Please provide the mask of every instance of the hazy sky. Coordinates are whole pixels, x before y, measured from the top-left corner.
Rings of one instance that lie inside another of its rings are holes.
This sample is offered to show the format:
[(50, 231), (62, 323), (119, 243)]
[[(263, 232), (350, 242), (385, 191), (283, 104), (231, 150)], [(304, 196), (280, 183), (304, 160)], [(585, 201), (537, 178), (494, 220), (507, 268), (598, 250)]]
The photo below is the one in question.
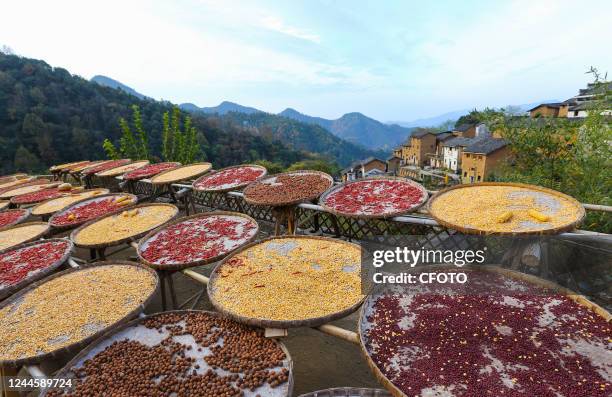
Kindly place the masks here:
[(43, 59), (53, 66), (60, 66), (86, 78), (101, 74), (114, 78), (151, 97), (210, 106), (229, 100), (271, 112), (291, 107), (308, 114), (334, 118), (351, 111), (358, 111), (381, 120), (410, 120), (465, 108), (527, 103), (547, 99), (565, 99), (575, 94), (590, 78), (583, 73), (592, 65), (612, 72), (612, 1), (527, 0), (523, 1), (288, 1), (104, 1), (5, 1), (0, 6), (0, 44), (8, 45), (19, 55)]

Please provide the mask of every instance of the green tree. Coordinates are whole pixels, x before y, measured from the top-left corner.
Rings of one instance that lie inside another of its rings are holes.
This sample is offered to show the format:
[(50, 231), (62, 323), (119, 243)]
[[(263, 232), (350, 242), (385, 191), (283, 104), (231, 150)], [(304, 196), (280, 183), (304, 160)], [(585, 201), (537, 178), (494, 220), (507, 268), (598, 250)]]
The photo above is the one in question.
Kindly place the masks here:
[(331, 175), (334, 175), (339, 172), (339, 167), (335, 163), (331, 163), (322, 159), (315, 159), (313, 160), (306, 160), (294, 163), (287, 168), (287, 171), (306, 170), (314, 170), (324, 172)]
[(275, 162), (272, 162), (268, 160), (258, 160), (253, 163), (259, 165), (260, 165), (266, 168), (267, 169), (269, 174), (277, 174), (285, 171), (283, 165)]
[(103, 147), (109, 158), (116, 159), (121, 157), (135, 159), (150, 159), (148, 145), (148, 139), (147, 134), (143, 128), (141, 112), (137, 105), (132, 106), (133, 127), (136, 133), (133, 132), (128, 122), (122, 116), (119, 120), (120, 127), (122, 135), (119, 141), (120, 145), (118, 150), (115, 146), (109, 139), (105, 139), (103, 143)]
[(23, 146), (19, 146), (15, 152), (14, 165), (14, 169), (19, 171), (26, 172), (35, 172), (39, 171), (43, 168), (38, 157), (33, 153)]
[(195, 127), (193, 126), (191, 117), (185, 117), (181, 131), (181, 111), (177, 106), (174, 106), (170, 115), (169, 111), (164, 113), (162, 123), (162, 154), (165, 161), (177, 161), (186, 164), (195, 162), (201, 150), (199, 142), (202, 142), (202, 136), (198, 137), (198, 133)]
[[(499, 130), (508, 141), (513, 154), (513, 161), (505, 166), (495, 175), (496, 180), (530, 183), (549, 187), (563, 192), (584, 203), (611, 205), (612, 179), (612, 128), (607, 113), (612, 107), (610, 83), (603, 81), (596, 71), (594, 85), (595, 99), (589, 103), (588, 116), (583, 120), (570, 120), (566, 118), (519, 118), (505, 115), (493, 117), (485, 120), (492, 130)], [(612, 218), (609, 213), (589, 211), (583, 228), (608, 233), (612, 233)]]

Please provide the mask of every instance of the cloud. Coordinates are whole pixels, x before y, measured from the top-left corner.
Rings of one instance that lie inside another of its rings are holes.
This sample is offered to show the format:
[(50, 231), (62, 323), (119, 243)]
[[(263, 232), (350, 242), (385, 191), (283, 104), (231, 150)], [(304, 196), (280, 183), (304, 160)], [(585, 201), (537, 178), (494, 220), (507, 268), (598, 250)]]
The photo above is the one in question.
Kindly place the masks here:
[(266, 29), (287, 35), (296, 38), (316, 43), (320, 43), (322, 41), (318, 35), (307, 32), (291, 26), (286, 25), (280, 18), (270, 15), (265, 17), (260, 20), (260, 26)]

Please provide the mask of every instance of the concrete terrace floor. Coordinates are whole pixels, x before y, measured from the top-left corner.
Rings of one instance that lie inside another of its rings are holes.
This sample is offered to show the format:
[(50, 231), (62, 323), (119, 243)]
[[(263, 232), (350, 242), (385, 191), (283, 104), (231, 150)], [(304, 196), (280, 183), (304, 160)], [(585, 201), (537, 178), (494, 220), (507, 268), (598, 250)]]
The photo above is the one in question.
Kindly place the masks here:
[[(287, 348), (293, 361), (294, 383), (294, 396), (309, 392), (335, 387), (361, 387), (382, 388), (369, 369), (363, 357), (359, 346), (351, 343), (322, 333), (310, 328), (298, 328), (288, 330), (288, 336), (281, 339)], [(179, 305), (206, 286), (180, 273), (177, 273), (173, 276), (177, 299)], [(331, 323), (348, 330), (357, 331), (358, 311), (346, 317)], [(71, 357), (44, 363), (41, 367), (45, 373), (49, 375), (64, 366)], [(136, 260), (134, 248), (130, 248), (107, 257), (107, 260)], [(147, 308), (145, 314), (162, 312), (161, 296), (157, 294)], [(270, 236), (273, 231), (273, 225), (267, 222), (258, 221), (260, 228), (258, 240)], [(194, 309), (214, 311), (205, 293)], [(198, 267), (192, 269), (204, 275), (209, 276), (216, 263)], [(89, 259), (89, 250), (77, 249), (73, 256), (83, 259)], [(66, 232), (53, 237), (68, 237), (70, 232)], [(118, 247), (110, 247), (107, 252), (115, 251)]]

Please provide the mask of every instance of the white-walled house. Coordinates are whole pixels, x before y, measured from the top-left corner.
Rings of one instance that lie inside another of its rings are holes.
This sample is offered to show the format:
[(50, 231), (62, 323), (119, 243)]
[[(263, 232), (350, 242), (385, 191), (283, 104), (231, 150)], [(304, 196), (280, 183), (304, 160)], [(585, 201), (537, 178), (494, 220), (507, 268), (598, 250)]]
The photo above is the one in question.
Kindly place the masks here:
[(455, 172), (459, 171), (461, 168), (461, 160), (462, 150), (466, 147), (470, 145), (474, 140), (473, 138), (459, 137), (456, 137), (449, 139), (442, 143), (442, 151), (444, 167), (451, 170)]

